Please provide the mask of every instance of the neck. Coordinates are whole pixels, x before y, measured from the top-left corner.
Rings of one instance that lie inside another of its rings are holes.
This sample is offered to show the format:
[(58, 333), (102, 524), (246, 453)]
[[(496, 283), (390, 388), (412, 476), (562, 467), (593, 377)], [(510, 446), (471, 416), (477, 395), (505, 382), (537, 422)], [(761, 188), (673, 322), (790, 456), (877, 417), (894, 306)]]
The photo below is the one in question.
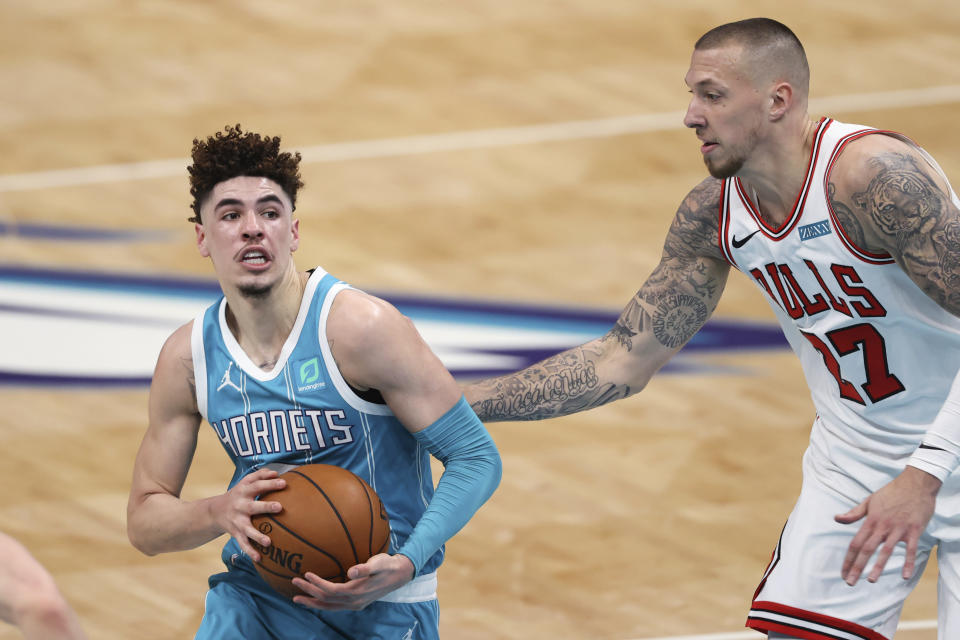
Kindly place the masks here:
[(754, 154), (749, 164), (745, 166), (738, 175), (763, 218), (776, 227), (781, 226), (790, 214), (804, 183), (818, 123), (805, 116), (802, 121), (784, 130), (784, 135), (770, 141), (762, 151)]
[(228, 326), (242, 349), (260, 369), (271, 370), (276, 363), (282, 348), (296, 321), (309, 274), (297, 272), (292, 263), (279, 282), (264, 296), (246, 296), (235, 288), (224, 293), (227, 300), (226, 318)]

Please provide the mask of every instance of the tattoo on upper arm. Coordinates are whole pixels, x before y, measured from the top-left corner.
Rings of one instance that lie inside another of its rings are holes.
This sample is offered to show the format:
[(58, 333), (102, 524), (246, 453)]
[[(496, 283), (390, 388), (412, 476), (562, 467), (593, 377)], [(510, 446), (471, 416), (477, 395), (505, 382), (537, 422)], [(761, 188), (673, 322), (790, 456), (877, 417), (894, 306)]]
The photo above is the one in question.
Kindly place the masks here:
[(601, 340), (604, 341), (615, 340), (628, 351), (633, 349), (633, 338), (650, 325), (651, 319), (650, 315), (643, 307), (635, 296), (630, 301), (620, 316), (616, 324)]
[(956, 315), (960, 315), (960, 214), (946, 191), (938, 184), (932, 167), (911, 154), (890, 152), (879, 155), (870, 161), (870, 165), (876, 172), (865, 190), (853, 194), (851, 203), (865, 214), (885, 247), (918, 285), (941, 306)]
[(828, 197), (832, 208), (844, 232), (857, 247), (864, 249), (866, 244), (865, 235), (860, 222), (850, 207), (836, 197), (836, 186), (832, 181), (828, 185)]
[(665, 240), (662, 260), (641, 289), (623, 311), (616, 325), (602, 340), (616, 340), (628, 350), (632, 350), (634, 338), (647, 331), (652, 332), (660, 344), (669, 348), (681, 347), (700, 329), (715, 307), (724, 286), (727, 270), (719, 253), (717, 211), (720, 195), (720, 182), (709, 178), (691, 192), (681, 205)]

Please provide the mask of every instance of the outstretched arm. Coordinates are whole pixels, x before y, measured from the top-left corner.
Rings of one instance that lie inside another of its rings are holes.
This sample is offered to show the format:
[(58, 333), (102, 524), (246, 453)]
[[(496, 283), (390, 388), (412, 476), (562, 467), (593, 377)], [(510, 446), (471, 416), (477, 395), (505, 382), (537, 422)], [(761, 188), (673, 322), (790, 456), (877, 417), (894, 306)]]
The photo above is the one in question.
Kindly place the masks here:
[(649, 380), (705, 323), (717, 306), (730, 268), (720, 253), (718, 242), (718, 212), (721, 182), (709, 177), (689, 193), (682, 203), (668, 232), (660, 262), (640, 289), (624, 308), (616, 324), (603, 336), (558, 354), (518, 372), (465, 385), (463, 391), (480, 419), (486, 421), (543, 419), (590, 409), (639, 392)]
[(84, 640), (86, 637), (81, 628), (78, 618), (58, 589), (52, 577), (20, 542), (0, 532), (0, 555), (3, 559), (3, 567), (0, 571), (0, 619), (17, 626), (26, 640)]
[[(960, 316), (960, 212), (952, 201), (946, 180), (917, 147), (899, 138), (872, 134), (850, 145), (834, 169), (829, 187), (831, 204), (845, 230), (858, 246), (869, 251), (890, 254), (907, 274), (933, 301), (954, 315)], [(849, 585), (855, 584), (874, 553), (880, 550), (867, 580), (876, 581), (897, 543), (904, 542), (908, 548), (902, 575), (907, 580), (913, 575), (918, 541), (934, 512), (935, 499), (943, 480), (956, 469), (960, 454), (960, 380), (959, 376), (944, 406), (903, 472), (851, 511), (837, 516), (839, 523), (863, 522), (850, 546), (840, 572)]]

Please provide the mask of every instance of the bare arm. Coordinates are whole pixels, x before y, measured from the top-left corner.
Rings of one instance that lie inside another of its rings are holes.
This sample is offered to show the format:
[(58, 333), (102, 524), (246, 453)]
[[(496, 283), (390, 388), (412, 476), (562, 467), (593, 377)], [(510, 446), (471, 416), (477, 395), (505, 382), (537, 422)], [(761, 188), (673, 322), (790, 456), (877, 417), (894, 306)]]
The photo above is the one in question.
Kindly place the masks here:
[(411, 580), (433, 554), (468, 521), (493, 492), (500, 479), (501, 467), (499, 455), (489, 435), (465, 402), (456, 383), (419, 335), (412, 323), (388, 303), (356, 291), (346, 290), (336, 297), (327, 324), (327, 335), (337, 367), (354, 388), (379, 390), (392, 411), (417, 442), (445, 465), (433, 496), (409, 537), (393, 555), (378, 554), (361, 564), (348, 569), (349, 582), (341, 584), (330, 583), (311, 573), (292, 582), (306, 593), (293, 599), (297, 603), (321, 609), (359, 609)]
[(718, 243), (718, 214), (720, 182), (709, 177), (690, 192), (682, 203), (668, 232), (660, 262), (638, 292), (627, 304), (614, 327), (603, 336), (558, 354), (518, 372), (469, 384), (464, 387), (466, 396), (481, 420), (532, 420), (559, 416), (593, 408), (639, 392), (649, 380), (703, 325), (715, 309), (725, 285), (729, 267), (720, 254)]
[(81, 628), (77, 616), (61, 594), (52, 577), (40, 563), (16, 540), (0, 532), (0, 555), (3, 559), (3, 568), (0, 572), (0, 619), (18, 626), (26, 640), (84, 640), (86, 637)]
[(251, 536), (264, 545), (269, 545), (269, 539), (253, 529), (248, 517), (254, 512), (279, 511), (278, 502), (254, 503), (254, 497), (265, 491), (285, 486), (273, 471), (261, 470), (249, 475), (225, 494), (195, 501), (183, 501), (180, 496), (195, 450), (201, 417), (197, 410), (190, 340), (191, 324), (186, 324), (170, 337), (160, 353), (151, 386), (149, 404), (149, 425), (136, 458), (127, 511), (128, 536), (135, 547), (148, 554), (195, 548), (227, 532), (236, 537), (242, 549), (256, 560), (259, 556), (246, 539)]

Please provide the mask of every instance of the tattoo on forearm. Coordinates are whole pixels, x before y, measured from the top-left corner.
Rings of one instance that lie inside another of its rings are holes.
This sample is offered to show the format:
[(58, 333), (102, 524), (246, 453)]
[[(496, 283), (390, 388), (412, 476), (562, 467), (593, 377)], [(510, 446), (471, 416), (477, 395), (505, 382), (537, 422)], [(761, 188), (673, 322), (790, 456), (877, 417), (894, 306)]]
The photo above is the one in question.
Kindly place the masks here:
[[(865, 190), (852, 195), (852, 205), (868, 218), (887, 249), (926, 293), (948, 311), (960, 316), (960, 216), (949, 195), (933, 178), (933, 168), (910, 154), (889, 152), (879, 155), (870, 162), (876, 173)], [(836, 212), (838, 203), (842, 209), (843, 203), (831, 200)]]
[(597, 352), (582, 347), (558, 354), (520, 372), (480, 383), (476, 386), (484, 392), (485, 399), (473, 404), (473, 409), (482, 420), (533, 420), (568, 414), (598, 406), (629, 394), (629, 387), (601, 383), (596, 372)]

